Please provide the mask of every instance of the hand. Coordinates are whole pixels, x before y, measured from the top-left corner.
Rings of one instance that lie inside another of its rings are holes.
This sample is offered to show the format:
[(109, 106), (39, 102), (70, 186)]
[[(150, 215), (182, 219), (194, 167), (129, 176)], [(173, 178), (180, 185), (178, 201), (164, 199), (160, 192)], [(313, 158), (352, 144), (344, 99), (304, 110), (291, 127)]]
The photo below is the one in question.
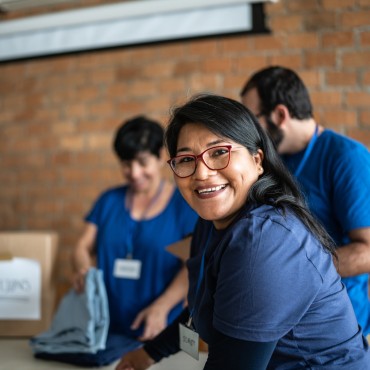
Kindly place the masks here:
[(147, 369), (156, 362), (146, 353), (144, 349), (141, 348), (130, 352), (123, 356), (118, 364), (115, 369), (116, 370), (143, 370)]
[(136, 317), (131, 326), (132, 330), (138, 329), (141, 324), (145, 322), (143, 334), (138, 339), (142, 341), (148, 340), (153, 338), (157, 335), (166, 327), (167, 323), (167, 318), (168, 310), (165, 306), (158, 304), (154, 303), (138, 313)]
[(75, 273), (73, 278), (73, 282), (72, 283), (73, 287), (77, 293), (81, 293), (84, 292), (85, 286), (85, 282), (86, 274), (88, 270), (86, 269), (81, 269), (81, 270)]

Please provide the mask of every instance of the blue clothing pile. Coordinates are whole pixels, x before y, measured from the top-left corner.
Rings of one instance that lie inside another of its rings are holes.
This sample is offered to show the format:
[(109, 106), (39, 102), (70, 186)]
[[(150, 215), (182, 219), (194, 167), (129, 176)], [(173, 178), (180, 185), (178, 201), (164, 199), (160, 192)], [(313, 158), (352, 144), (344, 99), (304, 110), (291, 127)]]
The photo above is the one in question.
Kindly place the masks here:
[(78, 294), (72, 288), (62, 299), (49, 330), (36, 336), (29, 341), (34, 353), (35, 358), (50, 360), (72, 364), (83, 367), (96, 367), (108, 365), (117, 360), (126, 353), (140, 346), (140, 342), (121, 334), (113, 333), (108, 333), (109, 323), (109, 314), (107, 297), (101, 270), (91, 268), (86, 275), (85, 288), (84, 293)]
[(122, 357), (126, 353), (137, 348), (143, 344), (122, 334), (112, 333), (108, 333), (108, 334), (105, 350), (99, 350), (96, 354), (86, 353), (55, 353), (39, 352), (34, 354), (35, 358), (46, 360), (56, 361), (70, 364), (82, 367), (95, 367), (106, 366), (111, 364)]
[(41, 352), (54, 353), (61, 353), (65, 352), (78, 353), (95, 353), (99, 350), (105, 348), (109, 325), (109, 315), (107, 298), (103, 280), (102, 272), (92, 267), (86, 275), (85, 288), (84, 292), (80, 294), (71, 289), (63, 298), (53, 319), (53, 321), (49, 330), (36, 336), (31, 339), (30, 343), (35, 353)]

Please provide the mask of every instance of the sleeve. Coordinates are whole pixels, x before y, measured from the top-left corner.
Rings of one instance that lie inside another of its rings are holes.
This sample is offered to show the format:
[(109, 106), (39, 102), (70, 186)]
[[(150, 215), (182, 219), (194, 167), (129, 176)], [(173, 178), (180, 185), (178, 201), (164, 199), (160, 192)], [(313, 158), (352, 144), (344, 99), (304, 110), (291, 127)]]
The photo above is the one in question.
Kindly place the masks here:
[(336, 156), (332, 175), (333, 197), (334, 212), (337, 216), (343, 230), (347, 232), (357, 228), (370, 227), (370, 199), (369, 195), (370, 183), (370, 155), (366, 148), (358, 145), (350, 149), (341, 152), (341, 156)]
[(102, 193), (95, 202), (90, 210), (85, 217), (85, 221), (92, 223), (98, 226), (102, 223), (104, 219), (108, 216), (112, 208), (112, 205), (118, 202), (122, 201), (120, 193), (120, 188), (112, 188)]
[(189, 317), (189, 312), (187, 307), (171, 324), (158, 335), (153, 339), (145, 343), (143, 348), (149, 355), (152, 358), (157, 362), (158, 362), (163, 358), (179, 352), (180, 348), (179, 339), (179, 323), (185, 323)]
[(85, 221), (98, 225), (100, 224), (100, 218), (102, 213), (104, 202), (104, 200), (105, 196), (103, 195), (99, 197), (93, 205), (89, 212), (86, 215), (84, 219), (85, 219)]
[(276, 346), (277, 341), (267, 342), (255, 342), (236, 339), (225, 335), (215, 330), (213, 343), (208, 347), (209, 353), (207, 361), (204, 370), (222, 370), (226, 369), (241, 370), (249, 369), (258, 370), (264, 370), (266, 369), (272, 354)]
[[(224, 251), (217, 275), (217, 284), (214, 296), (214, 307), (213, 324), (215, 329), (226, 335), (240, 339), (262, 342), (266, 342), (280, 339), (296, 325), (310, 306), (322, 285), (322, 277), (307, 257), (305, 249), (292, 231), (268, 218), (252, 218), (251, 220), (245, 219), (234, 232)], [(307, 231), (306, 239), (311, 238)], [(306, 229), (300, 228), (299, 233)]]

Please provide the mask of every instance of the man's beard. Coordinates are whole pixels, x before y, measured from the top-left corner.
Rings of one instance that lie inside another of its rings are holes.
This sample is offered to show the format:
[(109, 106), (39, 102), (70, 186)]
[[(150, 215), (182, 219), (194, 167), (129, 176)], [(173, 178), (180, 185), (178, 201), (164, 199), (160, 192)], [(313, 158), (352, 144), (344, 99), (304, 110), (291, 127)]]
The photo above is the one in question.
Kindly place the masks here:
[(275, 147), (277, 150), (284, 137), (283, 129), (282, 131), (278, 126), (274, 124), (270, 117), (265, 117), (266, 127), (266, 131), (270, 137), (275, 146)]

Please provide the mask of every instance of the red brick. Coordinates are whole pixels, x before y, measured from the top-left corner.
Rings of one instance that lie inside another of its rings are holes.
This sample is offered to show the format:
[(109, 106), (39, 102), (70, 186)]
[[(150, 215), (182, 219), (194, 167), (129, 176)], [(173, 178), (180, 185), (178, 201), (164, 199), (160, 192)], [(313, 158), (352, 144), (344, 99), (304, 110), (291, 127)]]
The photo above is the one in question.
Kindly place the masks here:
[(201, 71), (205, 73), (229, 73), (232, 71), (232, 67), (233, 59), (229, 57), (218, 57), (214, 58), (205, 58), (201, 65)]
[(60, 148), (67, 151), (77, 151), (84, 150), (85, 148), (85, 140), (84, 135), (67, 135), (69, 136), (64, 136), (60, 138)]
[(131, 65), (124, 65), (116, 70), (116, 80), (120, 81), (128, 79), (129, 80), (139, 78), (142, 74), (142, 68), (144, 67), (137, 65), (133, 65), (129, 64)]
[(357, 107), (361, 107), (368, 108), (370, 105), (370, 93), (368, 92), (362, 91), (360, 92), (348, 92), (346, 95), (346, 102), (348, 106)]
[(175, 66), (173, 62), (169, 61), (158, 61), (160, 62), (156, 62), (150, 63), (143, 67), (143, 71), (142, 72), (144, 77), (154, 78), (159, 78), (168, 77), (172, 75)]
[(336, 32), (331, 32), (323, 33), (322, 36), (322, 40), (321, 42), (323, 47), (327, 48), (328, 47), (343, 47), (350, 46), (352, 45), (354, 40), (352, 32), (344, 32), (338, 31)]
[(322, 0), (322, 5), (324, 9), (336, 10), (339, 9), (345, 9), (352, 8), (354, 5), (355, 1), (353, 0)]
[(351, 52), (343, 52), (342, 59), (342, 63), (343, 67), (368, 67), (369, 65), (370, 55), (370, 51), (368, 50), (363, 50), (365, 51), (359, 50), (361, 51)]
[(317, 87), (320, 85), (320, 71), (318, 70), (299, 70), (298, 72), (300, 77), (304, 82), (308, 89), (312, 88)]
[(88, 109), (90, 116), (91, 116), (95, 119), (99, 117), (110, 117), (114, 116), (115, 107), (115, 103), (113, 101), (103, 100), (104, 101), (100, 101), (97, 103), (92, 103), (88, 105)]
[(172, 60), (175, 59), (180, 59), (184, 57), (186, 55), (185, 46), (183, 42), (180, 42), (176, 43), (170, 43), (162, 44), (157, 46), (158, 58), (162, 60), (169, 58)]
[(360, 112), (360, 117), (359, 121), (361, 125), (368, 127), (370, 127), (370, 110), (365, 110)]
[(370, 32), (362, 32), (360, 35), (360, 39), (361, 45), (367, 47), (365, 46), (370, 46)]
[(355, 127), (357, 124), (357, 116), (356, 112), (352, 111), (348, 111), (339, 109), (334, 109), (336, 110), (327, 110), (323, 112), (322, 111), (321, 117), (323, 121), (324, 127), (327, 123), (332, 126), (336, 126)]
[(259, 50), (274, 50), (279, 49), (280, 51), (283, 47), (282, 37), (270, 36), (258, 36), (253, 39), (254, 42), (253, 45), (254, 50), (258, 51)]
[(104, 84), (108, 84), (114, 82), (116, 77), (115, 72), (115, 70), (111, 68), (107, 68), (103, 69), (93, 70), (95, 71), (89, 74), (89, 83), (92, 83), (98, 85)]
[(86, 135), (86, 146), (87, 150), (94, 150), (105, 149), (111, 146), (112, 141), (112, 137), (111, 134), (96, 132), (98, 133)]
[(314, 91), (310, 94), (313, 105), (315, 108), (321, 106), (325, 108), (329, 106), (337, 106), (341, 105), (342, 101), (342, 95), (340, 92), (336, 92), (332, 91), (333, 92), (325, 91)]
[(274, 65), (278, 65), (282, 66), (296, 70), (301, 68), (303, 64), (302, 55), (301, 53), (293, 54), (284, 54), (278, 53), (278, 54), (270, 56), (269, 60), (269, 64)]
[(352, 138), (364, 144), (365, 146), (370, 147), (370, 130), (367, 128), (361, 129), (363, 128), (352, 128), (348, 130), (347, 135)]
[(239, 53), (247, 52), (253, 50), (252, 42), (253, 38), (249, 35), (237, 35), (239, 36), (221, 38), (219, 41), (219, 47), (221, 55), (223, 55), (231, 53), (236, 53), (241, 54)]
[(368, 71), (363, 74), (362, 83), (365, 85), (370, 85), (370, 71)]
[(137, 100), (130, 100), (128, 101), (122, 101), (118, 106), (119, 110), (123, 113), (127, 113), (129, 115), (133, 115), (137, 113), (142, 111), (142, 102), (141, 102)]
[(369, 25), (370, 13), (370, 8), (369, 10), (365, 10), (348, 12), (343, 12), (340, 17), (340, 26), (350, 28), (362, 26), (367, 26)]
[(293, 1), (286, 1), (286, 7), (288, 11), (293, 12), (304, 12), (304, 13), (312, 11), (317, 9), (318, 7), (317, 3), (315, 1), (299, 0), (295, 0)]
[(211, 38), (213, 39), (197, 40), (193, 41), (195, 42), (188, 42), (187, 44), (186, 51), (186, 55), (191, 56), (209, 56), (216, 55), (218, 51), (218, 44), (216, 40), (216, 39)]
[(175, 76), (182, 75), (191, 75), (191, 74), (199, 72), (200, 66), (201, 64), (199, 60), (184, 60), (176, 63), (174, 68), (174, 72), (173, 72)]
[(320, 12), (316, 12), (305, 14), (307, 15), (303, 18), (304, 28), (309, 31), (320, 31), (323, 29), (334, 29), (336, 25), (336, 14), (333, 12), (326, 12), (321, 10)]
[(344, 72), (336, 71), (334, 72), (327, 72), (326, 75), (326, 81), (328, 85), (339, 86), (355, 86), (357, 83), (357, 76), (356, 72)]
[(309, 68), (326, 67), (332, 67), (336, 65), (336, 55), (334, 51), (333, 52), (327, 51), (329, 52), (323, 51), (314, 51), (310, 52), (307, 52), (305, 60), (305, 66)]
[[(245, 71), (252, 70), (256, 70), (262, 68), (268, 64), (267, 61), (267, 57), (264, 55), (253, 55), (251, 56), (244, 56), (236, 59), (235, 62), (235, 68), (237, 73), (241, 73)], [(229, 71), (230, 74), (233, 71)]]
[(185, 89), (185, 80), (182, 78), (172, 78), (168, 79), (161, 79), (158, 84), (159, 86), (159, 92), (163, 94), (183, 93)]
[(147, 79), (145, 80), (141, 80), (133, 81), (129, 86), (130, 95), (134, 97), (145, 97), (155, 95), (157, 91), (157, 88), (155, 84), (152, 80)]
[[(201, 73), (203, 74), (193, 74), (190, 78), (190, 83), (189, 81), (190, 88), (192, 92), (202, 92), (206, 91), (213, 92), (220, 89), (220, 79), (222, 78), (214, 74), (207, 74)], [(229, 74), (225, 74), (226, 77)]]
[(287, 35), (287, 47), (291, 49), (292, 48), (296, 49), (317, 48), (318, 44), (318, 35), (315, 33), (297, 33), (299, 34), (295, 34)]
[(263, 4), (264, 6), (265, 12), (270, 16), (282, 14), (284, 14), (286, 10), (286, 4), (288, 4), (284, 1), (279, 1), (275, 2), (268, 2)]
[(238, 90), (238, 92), (236, 98), (238, 100), (240, 100), (239, 93), (249, 77), (250, 77), (255, 70), (245, 70), (245, 73), (229, 74), (224, 76), (224, 81), (223, 85), (224, 89), (228, 90), (232, 89), (233, 90)]
[(270, 28), (271, 28), (273, 32), (279, 32), (286, 31), (290, 33), (296, 32), (297, 31), (302, 30), (303, 15), (279, 15), (271, 18), (269, 22)]

